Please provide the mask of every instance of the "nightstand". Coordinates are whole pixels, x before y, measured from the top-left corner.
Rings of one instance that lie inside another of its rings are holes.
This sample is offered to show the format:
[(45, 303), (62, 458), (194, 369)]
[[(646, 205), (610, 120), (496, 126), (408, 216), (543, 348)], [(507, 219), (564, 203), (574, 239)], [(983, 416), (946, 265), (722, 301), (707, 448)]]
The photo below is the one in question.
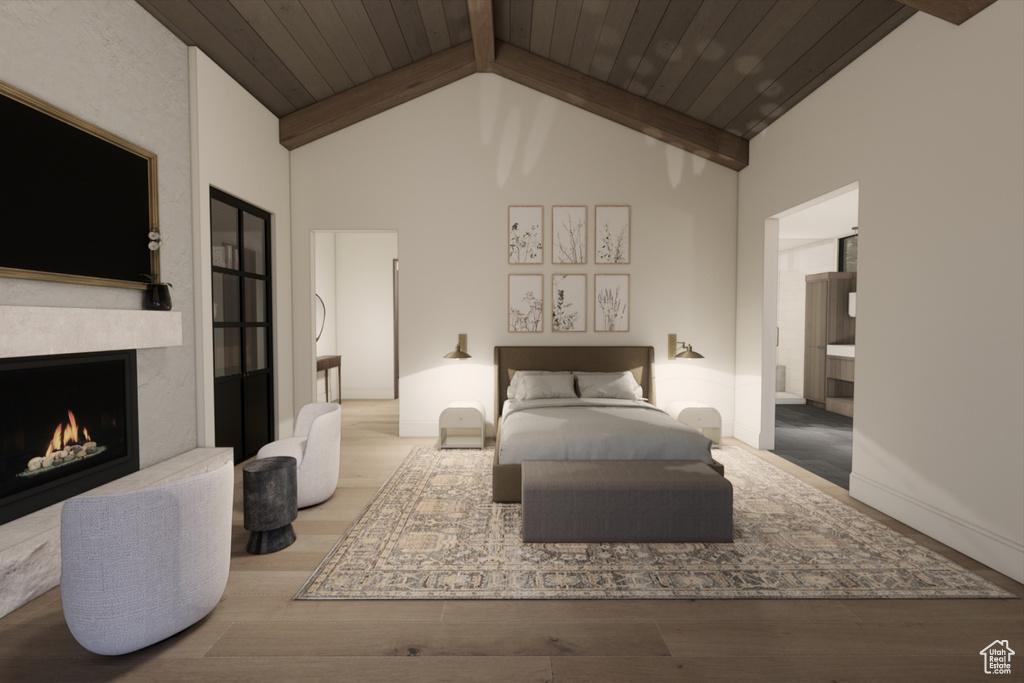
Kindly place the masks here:
[(690, 401), (677, 401), (669, 404), (666, 410), (670, 415), (677, 414), (677, 420), (700, 431), (703, 435), (717, 445), (721, 444), (721, 432), (722, 422), (719, 410), (698, 402)]
[(449, 404), (441, 413), (439, 419), (439, 435), (438, 448), (471, 448), (482, 449), (484, 445), (484, 407), (479, 401), (457, 401)]

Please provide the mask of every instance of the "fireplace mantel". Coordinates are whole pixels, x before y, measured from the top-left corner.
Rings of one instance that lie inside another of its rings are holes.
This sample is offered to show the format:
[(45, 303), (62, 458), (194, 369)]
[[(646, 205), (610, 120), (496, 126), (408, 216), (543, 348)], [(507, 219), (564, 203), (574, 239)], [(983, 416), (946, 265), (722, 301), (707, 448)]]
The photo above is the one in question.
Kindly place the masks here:
[[(183, 346), (182, 312), (169, 311), (0, 305), (0, 358), (6, 358)], [(58, 503), (0, 526), (0, 575), (3, 585), (0, 595), (0, 617), (58, 584), (60, 575), (60, 512), (64, 503)], [(100, 489), (122, 486), (131, 481), (144, 481), (203, 454), (195, 450), (192, 455), (171, 458), (105, 485)]]
[(21, 306), (0, 306), (0, 358), (14, 357), (176, 346), (182, 346), (182, 313), (175, 311), (162, 311)]

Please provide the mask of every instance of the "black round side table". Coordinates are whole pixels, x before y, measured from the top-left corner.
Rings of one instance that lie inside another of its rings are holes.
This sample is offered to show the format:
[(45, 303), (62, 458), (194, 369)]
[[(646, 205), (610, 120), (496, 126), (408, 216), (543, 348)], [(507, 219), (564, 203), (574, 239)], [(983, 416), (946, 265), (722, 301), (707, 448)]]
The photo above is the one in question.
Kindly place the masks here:
[(246, 549), (250, 554), (266, 554), (276, 552), (289, 546), (297, 539), (291, 523), (297, 517), (297, 477), (296, 460), (286, 455), (253, 460), (243, 465), (243, 525), (251, 534)]

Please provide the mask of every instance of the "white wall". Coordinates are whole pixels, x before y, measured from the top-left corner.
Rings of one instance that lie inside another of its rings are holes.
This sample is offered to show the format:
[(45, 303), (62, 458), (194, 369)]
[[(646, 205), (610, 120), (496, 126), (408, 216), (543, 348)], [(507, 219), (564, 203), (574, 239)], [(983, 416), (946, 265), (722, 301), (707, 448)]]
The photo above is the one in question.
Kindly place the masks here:
[[(394, 342), (393, 263), (398, 253), (396, 231), (336, 231), (313, 233), (316, 292), (325, 303), (326, 319), (320, 338), (316, 343), (316, 355), (341, 355), (342, 361), (340, 394), (342, 399), (394, 399)], [(319, 397), (324, 391), (324, 374), (317, 376), (317, 393)]]
[[(291, 436), (295, 410), (292, 377), (293, 324), (291, 310), (292, 264), (290, 228), (289, 152), (278, 143), (278, 119), (198, 49), (189, 47), (188, 54), (191, 74), (193, 215), (194, 219), (194, 276), (197, 283), (195, 302), (197, 314), (196, 343), (199, 350), (195, 371), (198, 386), (197, 401), (200, 446), (213, 446), (215, 442), (213, 387), (213, 346), (211, 278), (209, 187), (215, 187), (272, 214), (271, 223), (271, 256), (275, 412), (277, 417), (276, 436)], [(308, 264), (298, 276), (308, 279), (312, 271)], [(310, 327), (302, 332), (304, 339), (312, 339)]]
[(316, 330), (321, 334), (315, 344), (316, 356), (331, 355), (339, 355), (337, 337), (337, 297), (335, 232), (316, 232), (313, 237), (313, 260), (315, 272), (315, 293), (324, 303), (324, 320), (321, 328), (318, 321)]
[[(294, 254), (309, 254), (310, 231), (328, 229), (397, 230), (400, 262), (400, 418), (402, 435), (434, 435), (438, 415), (450, 400), (477, 399), (488, 408), (488, 421), (493, 423), (493, 346), (505, 344), (642, 344), (657, 348), (659, 402), (685, 396), (715, 405), (722, 412), (725, 430), (732, 429), (736, 173), (491, 74), (476, 74), (292, 152)], [(550, 210), (556, 204), (587, 205), (592, 240), (595, 204), (629, 204), (632, 208), (632, 264), (598, 268), (591, 257), (587, 266), (552, 266), (548, 256), (540, 266), (509, 266), (506, 251), (508, 205), (544, 205), (546, 242), (550, 245)], [(547, 320), (543, 334), (507, 333), (507, 275), (511, 273), (542, 273), (549, 291), (551, 274), (563, 272), (622, 272), (631, 274), (632, 315), (629, 333), (593, 333), (593, 278), (589, 277), (590, 320), (586, 334), (553, 333)], [(691, 363), (667, 360), (667, 334), (675, 332), (707, 357)], [(296, 328), (302, 330), (312, 296), (303, 282), (295, 282)], [(470, 361), (444, 360), (458, 333), (468, 333)], [(309, 365), (313, 345), (296, 344), (297, 369)], [(296, 395), (312, 391), (312, 381), (296, 371)]]
[[(184, 343), (181, 347), (141, 350), (138, 355), (141, 466), (145, 467), (196, 447), (197, 435), (195, 408), (190, 160), (189, 151), (188, 66), (185, 46), (136, 3), (101, 0), (86, 3), (70, 0), (0, 2), (0, 80), (158, 155), (159, 218), (163, 242), (161, 262), (162, 278), (171, 283), (173, 308), (182, 313)], [(56, 306), (87, 308), (142, 309), (142, 294), (140, 290), (0, 278), (0, 301), (7, 305)]]
[(394, 337), (393, 262), (398, 253), (397, 233), (390, 231), (371, 232), (347, 231), (335, 233), (336, 294), (337, 310), (332, 317), (338, 342), (338, 353), (342, 355), (341, 396), (345, 399), (394, 399)]
[(1018, 580), (1024, 580), (1024, 460), (1021, 417), (1024, 412), (1024, 283), (1020, 262), (1024, 247), (1024, 126), (1024, 2), (1001, 0), (958, 28), (920, 12), (751, 141), (751, 165), (740, 173), (737, 324), (737, 424), (749, 429), (752, 442), (768, 428), (761, 423), (765, 218), (858, 180), (860, 189), (857, 381), (851, 495)]

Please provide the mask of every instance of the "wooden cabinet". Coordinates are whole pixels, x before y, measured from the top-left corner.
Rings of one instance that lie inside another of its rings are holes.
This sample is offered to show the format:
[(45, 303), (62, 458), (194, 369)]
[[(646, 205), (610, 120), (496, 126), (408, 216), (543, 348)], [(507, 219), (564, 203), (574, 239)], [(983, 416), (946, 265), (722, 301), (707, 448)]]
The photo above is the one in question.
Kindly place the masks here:
[(854, 372), (855, 362), (853, 358), (830, 356), (826, 356), (826, 387), (825, 410), (853, 418), (853, 402)]
[[(850, 380), (836, 378), (830, 379), (827, 346), (831, 344), (855, 345), (855, 319), (849, 315), (848, 305), (849, 293), (856, 290), (856, 272), (833, 272), (816, 274), (806, 276), (805, 340), (804, 359), (804, 396), (808, 403), (827, 409), (829, 395), (848, 399), (852, 410), (852, 359), (838, 359), (850, 361), (848, 371)], [(835, 384), (834, 381), (848, 382), (849, 386)]]
[(827, 339), (826, 332), (828, 281), (820, 279), (817, 275), (807, 276), (806, 293), (805, 340), (804, 359), (804, 397), (810, 403), (823, 408), (825, 401), (825, 372)]

